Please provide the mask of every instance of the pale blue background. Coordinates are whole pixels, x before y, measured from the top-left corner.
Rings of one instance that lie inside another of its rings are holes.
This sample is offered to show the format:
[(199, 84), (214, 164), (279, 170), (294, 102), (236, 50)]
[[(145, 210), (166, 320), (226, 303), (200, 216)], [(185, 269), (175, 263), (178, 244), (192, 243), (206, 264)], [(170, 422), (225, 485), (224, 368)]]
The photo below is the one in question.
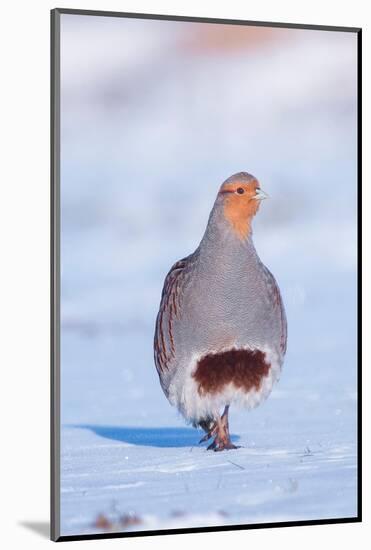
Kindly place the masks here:
[[(62, 403), (62, 534), (90, 532), (97, 513), (105, 513), (115, 523), (121, 514), (135, 513), (141, 521), (137, 529), (355, 516), (356, 506), (356, 35), (351, 33), (265, 29), (62, 15), (61, 77), (62, 81), (61, 189), (62, 336), (61, 347)], [(216, 454), (197, 447), (199, 433), (188, 427), (167, 402), (160, 389), (152, 357), (153, 330), (164, 276), (174, 261), (192, 252), (202, 236), (218, 187), (226, 177), (242, 169), (255, 175), (272, 198), (263, 204), (254, 225), (255, 244), (261, 257), (279, 281), (286, 307), (289, 326), (288, 354), (280, 382), (267, 402), (252, 413), (231, 410), (231, 427), (243, 448), (235, 452)]]

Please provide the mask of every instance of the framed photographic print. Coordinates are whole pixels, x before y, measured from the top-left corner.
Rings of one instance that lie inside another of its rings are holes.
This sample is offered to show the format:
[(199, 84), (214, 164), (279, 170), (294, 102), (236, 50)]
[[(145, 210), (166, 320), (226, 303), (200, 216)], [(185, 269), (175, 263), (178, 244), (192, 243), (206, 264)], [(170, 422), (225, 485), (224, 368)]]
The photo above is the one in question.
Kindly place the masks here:
[(92, 11), (54, 9), (51, 15), (52, 129), (52, 408), (52, 480), (51, 515), (53, 541), (361, 521), (360, 210), (361, 29)]

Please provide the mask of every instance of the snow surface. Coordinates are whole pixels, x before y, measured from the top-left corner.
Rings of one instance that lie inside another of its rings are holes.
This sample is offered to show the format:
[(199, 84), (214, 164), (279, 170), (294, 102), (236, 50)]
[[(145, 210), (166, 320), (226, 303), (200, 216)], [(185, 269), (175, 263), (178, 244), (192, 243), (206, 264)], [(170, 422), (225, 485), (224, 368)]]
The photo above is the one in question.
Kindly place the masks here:
[[(256, 49), (194, 56), (185, 49), (182, 37), (191, 37), (186, 25), (162, 23), (161, 33), (149, 21), (62, 16), (62, 63), (62, 202), (61, 401), (61, 529), (63, 535), (101, 531), (94, 524), (99, 514), (110, 520), (112, 530), (140, 530), (356, 516), (357, 455), (356, 428), (356, 126), (355, 35), (314, 31), (288, 31)], [(202, 433), (188, 426), (166, 400), (159, 385), (152, 352), (153, 331), (164, 275), (175, 261), (193, 251), (201, 238), (218, 187), (224, 178), (241, 169), (255, 174), (272, 199), (265, 201), (254, 223), (254, 240), (260, 256), (279, 281), (287, 312), (289, 333), (287, 356), (279, 383), (267, 401), (253, 412), (231, 410), (230, 426), (238, 449), (216, 454), (197, 444)], [(137, 64), (132, 62), (133, 40), (140, 36)], [(121, 517), (133, 518), (124, 525)]]

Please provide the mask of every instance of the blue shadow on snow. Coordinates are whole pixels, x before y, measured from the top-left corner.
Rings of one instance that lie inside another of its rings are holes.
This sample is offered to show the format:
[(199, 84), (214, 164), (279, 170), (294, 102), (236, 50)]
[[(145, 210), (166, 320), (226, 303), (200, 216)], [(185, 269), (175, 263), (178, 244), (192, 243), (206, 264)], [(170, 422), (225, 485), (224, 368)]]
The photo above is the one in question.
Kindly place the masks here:
[[(97, 435), (104, 438), (136, 445), (164, 448), (175, 447), (190, 447), (198, 445), (198, 441), (203, 436), (203, 431), (194, 429), (178, 427), (166, 427), (162, 428), (152, 427), (123, 427), (82, 424), (80, 425), (73, 425), (68, 427), (90, 430)], [(234, 441), (240, 437), (232, 435), (231, 438)]]

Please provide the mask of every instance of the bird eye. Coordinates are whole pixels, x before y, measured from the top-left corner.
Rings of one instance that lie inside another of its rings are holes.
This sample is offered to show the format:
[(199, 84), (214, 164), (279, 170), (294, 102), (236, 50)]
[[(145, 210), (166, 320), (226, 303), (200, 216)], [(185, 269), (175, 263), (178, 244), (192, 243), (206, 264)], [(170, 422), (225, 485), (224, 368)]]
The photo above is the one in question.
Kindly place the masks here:
[(244, 193), (244, 189), (242, 187), (238, 187), (240, 188), (237, 188), (236, 192), (239, 194), (243, 194)]

